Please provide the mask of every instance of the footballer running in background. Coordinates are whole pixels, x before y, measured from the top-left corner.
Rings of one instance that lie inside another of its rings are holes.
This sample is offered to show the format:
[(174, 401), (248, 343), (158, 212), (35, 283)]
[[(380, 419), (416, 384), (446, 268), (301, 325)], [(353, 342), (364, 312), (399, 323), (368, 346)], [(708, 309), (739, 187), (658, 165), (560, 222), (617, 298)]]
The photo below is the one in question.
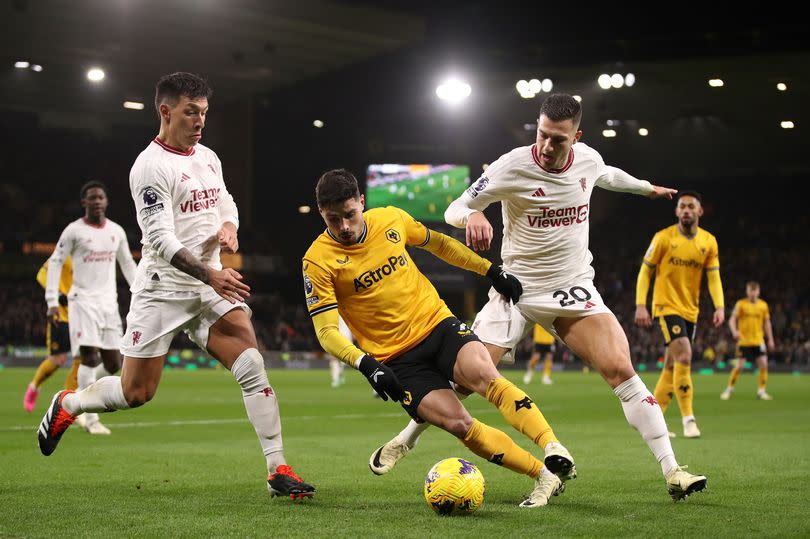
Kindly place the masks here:
[(523, 378), (523, 382), (527, 384), (531, 383), (535, 369), (541, 359), (544, 361), (542, 377), (541, 381), (543, 385), (550, 385), (553, 383), (551, 379), (551, 374), (553, 363), (553, 358), (555, 351), (555, 337), (548, 332), (540, 324), (535, 324), (533, 332), (533, 351), (528, 363), (526, 372)]

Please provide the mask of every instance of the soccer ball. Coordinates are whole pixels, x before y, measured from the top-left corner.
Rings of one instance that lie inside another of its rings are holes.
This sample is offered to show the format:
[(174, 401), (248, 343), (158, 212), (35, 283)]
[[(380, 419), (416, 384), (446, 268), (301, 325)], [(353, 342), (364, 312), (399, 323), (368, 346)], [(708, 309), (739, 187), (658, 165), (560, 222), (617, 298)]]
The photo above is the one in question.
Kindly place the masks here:
[(459, 458), (449, 458), (436, 463), (427, 474), (424, 485), (424, 497), (429, 506), (437, 513), (441, 515), (450, 515), (471, 514), (482, 505), (485, 491), (485, 481), (481, 472), (472, 462)]

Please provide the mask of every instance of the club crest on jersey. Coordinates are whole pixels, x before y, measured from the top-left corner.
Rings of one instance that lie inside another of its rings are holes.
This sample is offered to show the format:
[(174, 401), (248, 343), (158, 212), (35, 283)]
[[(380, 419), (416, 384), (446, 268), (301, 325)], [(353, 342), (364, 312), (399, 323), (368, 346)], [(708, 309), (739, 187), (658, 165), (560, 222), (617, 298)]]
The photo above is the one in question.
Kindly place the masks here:
[(579, 180), (579, 182), (583, 192), (586, 190), (587, 186), (587, 181), (584, 177)]
[(467, 193), (473, 198), (477, 197), (479, 193), (483, 191), (487, 186), (489, 182), (489, 178), (483, 175), (476, 181), (476, 182), (467, 189)]
[(401, 239), (399, 232), (394, 229), (388, 229), (386, 232), (386, 239), (387, 239), (393, 243), (399, 243)]

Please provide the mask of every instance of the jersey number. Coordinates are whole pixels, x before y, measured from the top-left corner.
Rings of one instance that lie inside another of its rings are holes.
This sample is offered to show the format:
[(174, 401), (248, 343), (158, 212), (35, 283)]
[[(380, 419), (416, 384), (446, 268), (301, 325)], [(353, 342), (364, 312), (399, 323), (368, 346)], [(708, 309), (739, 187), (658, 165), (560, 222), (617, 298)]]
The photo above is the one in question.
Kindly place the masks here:
[[(576, 301), (583, 302), (590, 300), (592, 296), (588, 290), (580, 286), (574, 286), (567, 291), (563, 290), (557, 290), (551, 295), (555, 298), (561, 298), (559, 302), (562, 307), (566, 307), (574, 304)], [(569, 299), (569, 295), (572, 299)]]

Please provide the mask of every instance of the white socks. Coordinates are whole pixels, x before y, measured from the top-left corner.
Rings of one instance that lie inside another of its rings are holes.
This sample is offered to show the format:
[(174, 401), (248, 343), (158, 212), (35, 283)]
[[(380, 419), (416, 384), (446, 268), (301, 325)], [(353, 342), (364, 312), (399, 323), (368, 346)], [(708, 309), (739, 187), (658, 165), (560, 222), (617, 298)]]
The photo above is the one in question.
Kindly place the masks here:
[(281, 424), (276, 396), (268, 380), (263, 358), (256, 348), (249, 348), (242, 352), (233, 364), (231, 371), (241, 388), (244, 402), (248, 417), (255, 430), (267, 461), (268, 470), (273, 473), (278, 465), (285, 464), (281, 432)]
[(640, 433), (661, 466), (664, 475), (678, 465), (672, 449), (666, 424), (659, 405), (637, 374), (614, 388), (614, 393), (619, 397), (628, 423)]
[[(121, 410), (131, 408), (124, 397), (120, 376), (107, 376), (96, 381), (80, 391), (66, 396), (62, 401), (62, 405), (70, 414), (75, 416), (86, 412), (91, 413)], [(93, 372), (93, 367), (87, 369)]]

